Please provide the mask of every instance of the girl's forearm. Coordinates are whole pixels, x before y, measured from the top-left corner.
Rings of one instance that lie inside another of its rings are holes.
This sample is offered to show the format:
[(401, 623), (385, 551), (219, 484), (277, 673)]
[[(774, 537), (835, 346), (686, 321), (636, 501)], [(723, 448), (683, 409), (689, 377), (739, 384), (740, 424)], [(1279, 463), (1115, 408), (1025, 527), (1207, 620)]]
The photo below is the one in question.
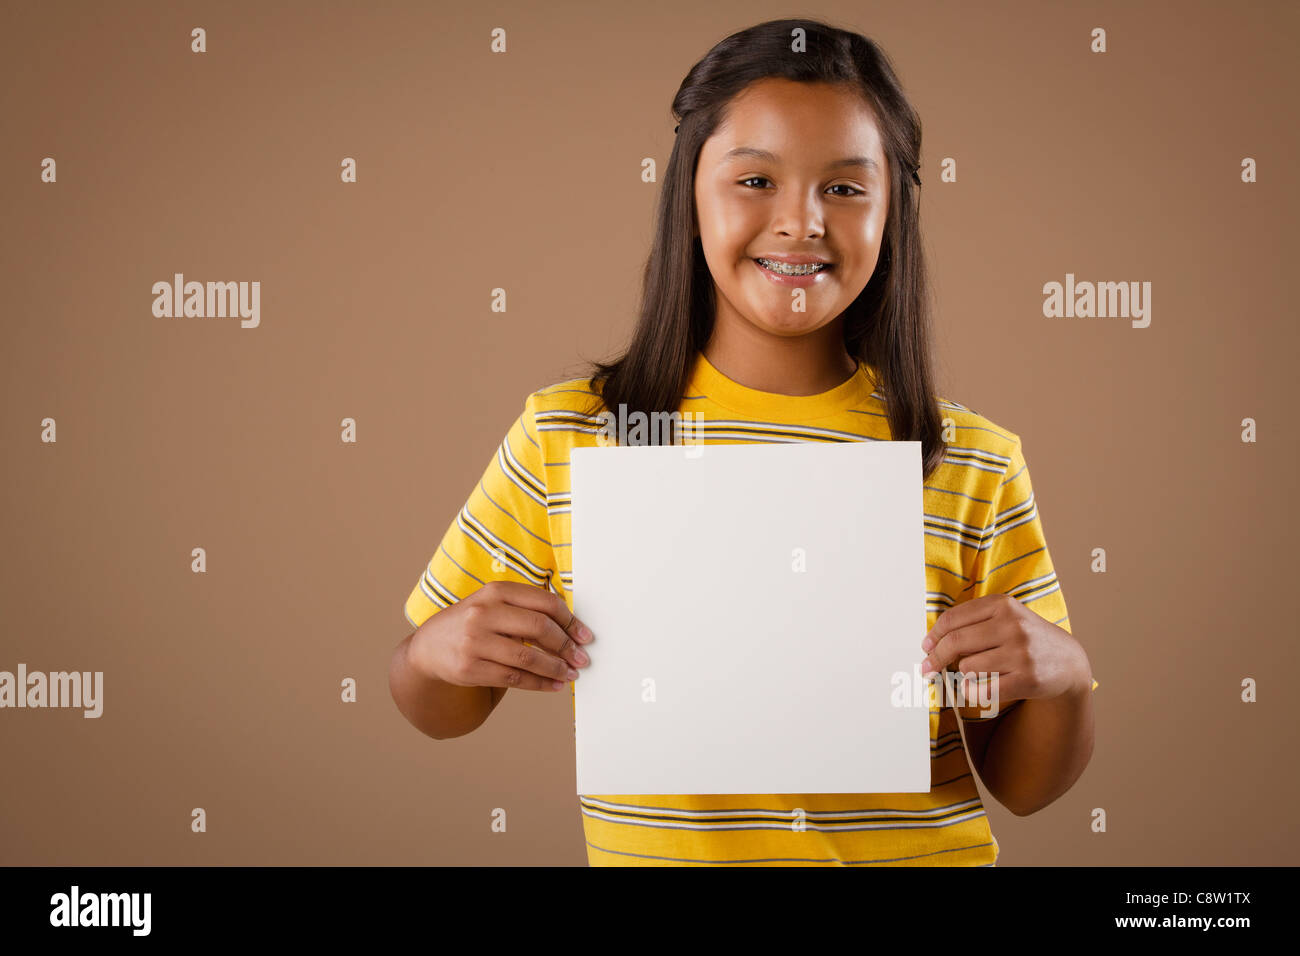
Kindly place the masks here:
[(390, 691), (399, 710), (414, 727), (433, 739), (445, 739), (463, 736), (478, 728), (493, 710), (496, 700), (490, 687), (453, 685), (418, 673), (409, 661), (408, 653), (414, 632), (398, 644), (391, 658), (389, 675)]
[(1027, 699), (1000, 719), (989, 741), (979, 775), (994, 798), (1018, 816), (1026, 816), (1044, 808), (1065, 793), (1081, 775), (1090, 760), (1094, 744), (1094, 718), (1090, 676), (1082, 685), (1054, 698)]

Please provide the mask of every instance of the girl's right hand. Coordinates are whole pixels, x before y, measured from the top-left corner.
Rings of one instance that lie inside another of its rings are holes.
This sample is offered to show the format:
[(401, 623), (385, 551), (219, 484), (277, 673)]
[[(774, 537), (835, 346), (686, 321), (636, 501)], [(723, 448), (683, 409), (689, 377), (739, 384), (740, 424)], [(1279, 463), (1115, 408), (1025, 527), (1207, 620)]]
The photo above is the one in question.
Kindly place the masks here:
[[(577, 678), (577, 669), (590, 663), (578, 645), (591, 642), (590, 631), (572, 614), (562, 598), (550, 590), (519, 582), (491, 581), (462, 600), (435, 613), (412, 635), (409, 658), (419, 673), (457, 686), (480, 686), (552, 691), (564, 689), (564, 682)], [(525, 639), (538, 647), (524, 645)]]

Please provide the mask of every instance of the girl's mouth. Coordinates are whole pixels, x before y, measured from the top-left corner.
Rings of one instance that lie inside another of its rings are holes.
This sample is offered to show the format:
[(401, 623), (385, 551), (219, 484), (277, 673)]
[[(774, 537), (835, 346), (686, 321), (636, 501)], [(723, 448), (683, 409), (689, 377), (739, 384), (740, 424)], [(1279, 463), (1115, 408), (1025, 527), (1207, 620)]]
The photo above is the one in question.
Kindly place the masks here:
[(755, 258), (751, 260), (762, 273), (771, 281), (781, 286), (805, 287), (819, 281), (819, 277), (832, 270), (832, 265), (824, 263), (812, 263), (804, 265), (793, 266), (768, 260)]

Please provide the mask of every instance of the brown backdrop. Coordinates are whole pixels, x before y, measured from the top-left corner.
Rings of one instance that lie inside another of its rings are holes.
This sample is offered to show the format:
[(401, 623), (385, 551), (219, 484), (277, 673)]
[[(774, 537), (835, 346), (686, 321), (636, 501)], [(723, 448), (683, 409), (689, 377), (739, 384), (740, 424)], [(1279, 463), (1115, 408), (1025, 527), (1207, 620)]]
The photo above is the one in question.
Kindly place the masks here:
[[(104, 671), (103, 717), (67, 710), (0, 710), (0, 862), (8, 864), (584, 864), (569, 697), (514, 692), (479, 732), (438, 743), (410, 728), (390, 700), (386, 675), (406, 596), (530, 390), (580, 373), (582, 359), (611, 355), (630, 331), (658, 186), (639, 181), (643, 156), (665, 166), (672, 141), (671, 97), (687, 68), (725, 34), (793, 11), (772, 3), (547, 4), (330, 6), (306, 3), (11, 3), (4, 5), (2, 115), (5, 496), (0, 669)], [(818, 3), (815, 13), (876, 38), (893, 57), (924, 121), (922, 216), (937, 284), (941, 392), (1021, 435), (1073, 625), (1098, 677), (1096, 754), (1082, 779), (1051, 807), (1023, 820), (988, 801), (1004, 864), (1295, 864), (1292, 675), (1298, 662), (1290, 585), (1295, 474), (1293, 257), (1297, 214), (1294, 40), (1300, 15), (1295, 4)], [(195, 281), (261, 281), (261, 321), (153, 317), (151, 285), (178, 272)], [(1044, 318), (1042, 285), (1066, 277), (1152, 283), (1152, 321)], [(1259, 681), (1258, 703), (1239, 701), (1243, 677)], [(492, 28), (507, 30), (508, 53), (489, 53)], [(494, 287), (508, 289), (508, 313), (489, 311)], [(357, 159), (358, 183), (339, 182), (344, 157)], [(357, 420), (357, 444), (340, 442), (341, 419)], [(207, 53), (190, 52), (192, 28), (207, 29)], [(191, 808), (207, 810), (207, 833), (191, 833)], [(190, 571), (192, 548), (207, 549), (207, 573)], [(1244, 417), (1258, 421), (1258, 443), (1240, 441)], [(340, 702), (343, 678), (357, 679), (357, 703)], [(1095, 27), (1106, 29), (1108, 53), (1089, 52)], [(1089, 830), (1094, 807), (1108, 811), (1107, 833)], [(1242, 158), (1258, 162), (1258, 183), (1242, 183)], [(508, 832), (489, 830), (495, 807), (508, 810)], [(43, 158), (57, 160), (57, 183), (40, 182)], [(1107, 549), (1108, 573), (1089, 570), (1096, 547)], [(57, 420), (57, 444), (40, 441), (45, 417)], [(952, 158), (959, 181), (940, 182), (940, 163)]]

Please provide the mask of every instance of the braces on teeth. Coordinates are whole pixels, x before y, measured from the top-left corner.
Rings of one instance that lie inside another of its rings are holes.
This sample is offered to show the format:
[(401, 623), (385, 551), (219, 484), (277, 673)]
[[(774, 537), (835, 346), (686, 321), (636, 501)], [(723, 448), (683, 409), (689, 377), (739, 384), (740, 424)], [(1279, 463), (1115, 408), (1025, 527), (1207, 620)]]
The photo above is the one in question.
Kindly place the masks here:
[(764, 268), (777, 273), (789, 275), (804, 275), (822, 271), (829, 265), (822, 263), (814, 263), (798, 265), (789, 265), (770, 260), (760, 258), (755, 260)]

